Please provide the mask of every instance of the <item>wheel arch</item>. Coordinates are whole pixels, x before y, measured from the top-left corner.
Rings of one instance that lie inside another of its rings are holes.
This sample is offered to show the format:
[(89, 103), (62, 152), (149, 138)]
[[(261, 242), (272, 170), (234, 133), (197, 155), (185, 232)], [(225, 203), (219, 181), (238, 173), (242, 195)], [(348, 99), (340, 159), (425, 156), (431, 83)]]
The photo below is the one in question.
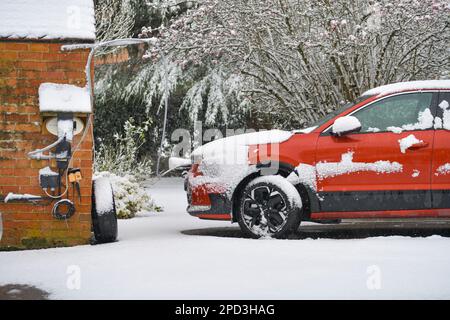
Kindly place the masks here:
[[(257, 171), (250, 174), (243, 179), (241, 181), (234, 190), (231, 200), (232, 211), (231, 209), (232, 222), (238, 222), (239, 203), (241, 198), (242, 192), (249, 182), (260, 176), (263, 169), (271, 166), (274, 162), (266, 164), (256, 164)], [(311, 202), (310, 193), (307, 187), (301, 184), (295, 185), (295, 187), (299, 193), (303, 203), (302, 214), (302, 219), (309, 219), (311, 211)], [(286, 178), (295, 170), (295, 167), (289, 163), (277, 162), (278, 167), (277, 175), (280, 175)]]

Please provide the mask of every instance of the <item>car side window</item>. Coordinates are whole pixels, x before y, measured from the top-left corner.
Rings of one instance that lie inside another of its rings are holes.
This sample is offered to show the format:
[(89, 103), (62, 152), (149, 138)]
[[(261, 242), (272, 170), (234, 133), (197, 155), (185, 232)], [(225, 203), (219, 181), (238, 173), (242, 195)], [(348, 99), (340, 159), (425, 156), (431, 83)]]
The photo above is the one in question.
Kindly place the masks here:
[(437, 112), (437, 119), (441, 119), (435, 123), (435, 128), (437, 129), (441, 129), (450, 130), (450, 92), (440, 92), (439, 96)]
[(434, 118), (431, 112), (431, 108), (433, 97), (433, 93), (414, 93), (410, 94), (404, 94), (386, 98), (370, 105), (357, 111), (353, 114), (361, 123), (362, 127), (361, 132), (386, 132), (388, 131), (397, 132), (413, 130), (423, 130), (432, 128)]

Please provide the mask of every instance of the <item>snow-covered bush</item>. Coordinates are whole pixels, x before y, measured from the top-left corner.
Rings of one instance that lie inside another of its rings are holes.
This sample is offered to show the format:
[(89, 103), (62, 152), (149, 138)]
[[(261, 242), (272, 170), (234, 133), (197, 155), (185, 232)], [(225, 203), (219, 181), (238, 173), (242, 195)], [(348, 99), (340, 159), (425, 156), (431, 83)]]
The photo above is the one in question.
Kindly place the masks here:
[(126, 175), (122, 177), (110, 172), (100, 172), (96, 173), (97, 177), (107, 177), (111, 183), (115, 200), (117, 217), (120, 219), (128, 219), (134, 217), (141, 212), (148, 211), (161, 211), (160, 207), (156, 206), (146, 191), (138, 182), (134, 176), (130, 175)]
[(143, 126), (139, 126), (134, 123), (132, 118), (125, 123), (123, 136), (116, 133), (114, 143), (110, 144), (104, 144), (100, 142), (97, 146), (95, 161), (96, 176), (108, 177), (112, 185), (116, 203), (117, 217), (123, 219), (131, 218), (142, 211), (158, 211), (161, 209), (155, 205), (140, 182), (151, 174), (151, 161), (147, 159), (139, 159), (138, 154), (140, 149), (145, 141), (145, 134), (148, 130), (148, 122)]
[(139, 159), (138, 154), (139, 150), (145, 142), (145, 135), (148, 130), (149, 120), (142, 127), (135, 124), (133, 119), (131, 118), (125, 123), (123, 135), (117, 134), (114, 135), (114, 143), (110, 144), (103, 144), (101, 140), (99, 141), (95, 156), (95, 168), (97, 172), (106, 171), (111, 172), (120, 176), (131, 175), (140, 180), (143, 179), (151, 174), (151, 161), (148, 159)]

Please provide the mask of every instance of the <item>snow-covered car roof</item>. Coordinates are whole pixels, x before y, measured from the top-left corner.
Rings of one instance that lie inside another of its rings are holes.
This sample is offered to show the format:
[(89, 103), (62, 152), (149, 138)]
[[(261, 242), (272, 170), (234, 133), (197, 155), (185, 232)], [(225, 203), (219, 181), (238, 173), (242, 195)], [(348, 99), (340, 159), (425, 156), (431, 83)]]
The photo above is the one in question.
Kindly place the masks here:
[(0, 21), (0, 38), (15, 39), (35, 39), (40, 40), (71, 39), (95, 41), (95, 17), (93, 0), (47, 0), (43, 1), (29, 0), (1, 0)]
[(363, 93), (363, 96), (382, 95), (405, 91), (414, 90), (420, 90), (443, 89), (450, 89), (450, 80), (426, 80), (422, 81), (417, 81), (403, 82), (395, 83), (374, 88)]

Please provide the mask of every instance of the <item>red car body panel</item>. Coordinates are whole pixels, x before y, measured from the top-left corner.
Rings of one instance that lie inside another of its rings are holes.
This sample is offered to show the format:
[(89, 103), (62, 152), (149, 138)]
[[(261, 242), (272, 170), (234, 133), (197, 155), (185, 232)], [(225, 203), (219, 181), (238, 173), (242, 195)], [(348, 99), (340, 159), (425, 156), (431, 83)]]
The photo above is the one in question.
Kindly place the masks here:
[[(403, 171), (385, 175), (374, 172), (359, 172), (348, 175), (340, 175), (323, 179), (317, 179), (318, 191), (343, 191), (366, 190), (384, 190), (388, 184), (391, 190), (418, 190), (430, 189), (430, 177), (431, 175), (430, 160), (432, 156), (432, 150), (434, 135), (434, 131), (407, 131), (400, 134), (390, 132), (382, 133), (372, 133), (348, 135), (344, 137), (326, 136), (319, 137), (317, 145), (316, 156), (316, 162), (340, 162), (342, 154), (350, 150), (354, 152), (353, 162), (373, 163), (380, 160), (387, 160), (391, 162), (397, 162), (403, 165)], [(404, 153), (400, 153), (399, 140), (410, 135), (411, 133), (418, 139), (428, 143), (428, 146), (415, 150), (408, 150)], [(417, 178), (412, 178), (413, 170), (419, 170), (420, 174)]]
[[(450, 174), (436, 174), (439, 167), (450, 162), (450, 131), (441, 129), (405, 131), (401, 133), (386, 132), (349, 134), (342, 137), (324, 134), (323, 132), (332, 125), (337, 118), (350, 114), (362, 107), (386, 97), (400, 94), (396, 92), (381, 96), (373, 96), (359, 103), (336, 116), (307, 134), (297, 133), (286, 141), (275, 145), (254, 145), (249, 147), (249, 165), (255, 165), (272, 161), (293, 168), (297, 167), (300, 163), (315, 166), (321, 162), (340, 162), (343, 154), (353, 152), (353, 162), (372, 163), (382, 160), (402, 164), (402, 171), (383, 174), (371, 171), (362, 171), (321, 178), (317, 178), (317, 199), (310, 199), (317, 204), (312, 204), (310, 210), (310, 218), (315, 220), (375, 218), (432, 218), (450, 217)], [(196, 205), (210, 205), (209, 196), (221, 186), (197, 186), (191, 190), (192, 198), (190, 203)], [(404, 153), (400, 152), (399, 140), (412, 134), (424, 143), (408, 149)], [(441, 89), (425, 90), (416, 89), (402, 92), (433, 92), (439, 102), (445, 99), (450, 102), (450, 87)], [(195, 214), (199, 218), (210, 219), (229, 220), (232, 216), (231, 212), (212, 212)], [(360, 196), (370, 198), (370, 206), (359, 199)], [(343, 210), (332, 210), (342, 203), (346, 204)], [(435, 104), (436, 116), (443, 117)], [(330, 200), (322, 201), (319, 195), (325, 195)], [(358, 203), (360, 207), (353, 205), (346, 202)], [(190, 174), (196, 174), (194, 169)], [(389, 201), (390, 207), (386, 206)]]

